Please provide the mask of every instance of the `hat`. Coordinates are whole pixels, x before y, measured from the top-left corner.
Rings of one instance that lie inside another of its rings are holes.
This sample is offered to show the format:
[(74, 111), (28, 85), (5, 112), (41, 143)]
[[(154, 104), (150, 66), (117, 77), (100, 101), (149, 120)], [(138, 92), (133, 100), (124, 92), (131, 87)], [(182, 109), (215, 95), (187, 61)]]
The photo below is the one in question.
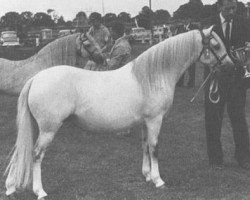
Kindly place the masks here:
[(90, 14), (89, 19), (90, 22), (95, 20), (100, 21), (101, 21), (102, 17), (100, 13), (94, 12)]

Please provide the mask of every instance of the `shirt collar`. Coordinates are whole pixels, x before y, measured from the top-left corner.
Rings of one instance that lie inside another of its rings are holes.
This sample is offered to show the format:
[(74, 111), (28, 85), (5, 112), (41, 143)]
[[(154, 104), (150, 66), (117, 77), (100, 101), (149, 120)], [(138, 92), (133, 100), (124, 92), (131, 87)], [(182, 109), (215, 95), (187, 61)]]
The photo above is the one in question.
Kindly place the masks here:
[[(226, 20), (222, 15), (222, 13), (220, 13), (220, 16), (221, 24), (223, 24), (227, 22)], [(228, 22), (231, 23), (232, 23), (232, 19)]]

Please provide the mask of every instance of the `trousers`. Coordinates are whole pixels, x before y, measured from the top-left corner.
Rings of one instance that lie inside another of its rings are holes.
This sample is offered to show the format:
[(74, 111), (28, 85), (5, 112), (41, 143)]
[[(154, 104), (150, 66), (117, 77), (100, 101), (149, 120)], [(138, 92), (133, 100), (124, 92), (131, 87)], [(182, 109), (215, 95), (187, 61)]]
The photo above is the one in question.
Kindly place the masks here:
[(246, 120), (245, 112), (246, 94), (246, 89), (243, 85), (240, 77), (234, 74), (220, 76), (218, 83), (218, 90), (220, 97), (220, 101), (216, 104), (212, 103), (209, 99), (209, 83), (205, 89), (205, 125), (207, 144), (207, 151), (210, 164), (221, 164), (223, 161), (223, 154), (221, 140), (221, 132), (224, 110), (226, 106), (227, 112), (230, 119), (231, 124), (233, 132), (233, 136), (235, 145), (235, 158), (239, 163), (245, 159), (249, 159), (249, 135), (248, 128)]

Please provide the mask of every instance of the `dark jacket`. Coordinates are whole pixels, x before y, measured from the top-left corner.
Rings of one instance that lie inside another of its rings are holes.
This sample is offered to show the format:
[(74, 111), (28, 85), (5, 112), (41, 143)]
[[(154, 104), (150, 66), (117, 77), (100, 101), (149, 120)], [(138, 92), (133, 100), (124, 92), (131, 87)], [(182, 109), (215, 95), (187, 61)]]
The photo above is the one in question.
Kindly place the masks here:
[(229, 46), (227, 43), (226, 45), (225, 38), (223, 32), (219, 14), (216, 17), (212, 19), (212, 24), (214, 24), (215, 25), (214, 30), (220, 37), (224, 43), (229, 54), (229, 51), (232, 46), (233, 47), (236, 49), (236, 48), (243, 47), (245, 44), (245, 42), (250, 41), (250, 31), (249, 24), (247, 24), (247, 22), (244, 18), (237, 16), (236, 15), (233, 19), (231, 35), (231, 40)]
[[(225, 38), (222, 27), (221, 22), (220, 16), (218, 13), (218, 15), (210, 20), (211, 25), (214, 25), (213, 31), (217, 33), (218, 35), (222, 40), (226, 48), (229, 55), (230, 57), (231, 53), (230, 50), (233, 46), (234, 49), (245, 46), (245, 42), (250, 41), (250, 30), (249, 25), (245, 19), (239, 16), (235, 16), (233, 19), (232, 27), (231, 32), (230, 44), (227, 44)], [(219, 76), (228, 74), (231, 76), (233, 74), (237, 75), (237, 77), (242, 77), (244, 72), (243, 68), (242, 66), (238, 66), (236, 65), (237, 70), (235, 71), (230, 71), (224, 72)], [(207, 68), (205, 68), (205, 74), (204, 72), (205, 77), (209, 74), (210, 70)], [(237, 62), (232, 59), (235, 63)]]

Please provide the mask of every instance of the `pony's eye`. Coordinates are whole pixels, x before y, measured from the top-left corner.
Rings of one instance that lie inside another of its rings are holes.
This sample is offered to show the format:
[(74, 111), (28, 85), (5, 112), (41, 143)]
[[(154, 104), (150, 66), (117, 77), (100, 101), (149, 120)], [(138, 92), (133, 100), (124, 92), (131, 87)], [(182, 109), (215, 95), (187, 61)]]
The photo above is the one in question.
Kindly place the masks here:
[(218, 50), (220, 49), (220, 45), (218, 45), (220, 44), (216, 45), (213, 47), (217, 50)]

